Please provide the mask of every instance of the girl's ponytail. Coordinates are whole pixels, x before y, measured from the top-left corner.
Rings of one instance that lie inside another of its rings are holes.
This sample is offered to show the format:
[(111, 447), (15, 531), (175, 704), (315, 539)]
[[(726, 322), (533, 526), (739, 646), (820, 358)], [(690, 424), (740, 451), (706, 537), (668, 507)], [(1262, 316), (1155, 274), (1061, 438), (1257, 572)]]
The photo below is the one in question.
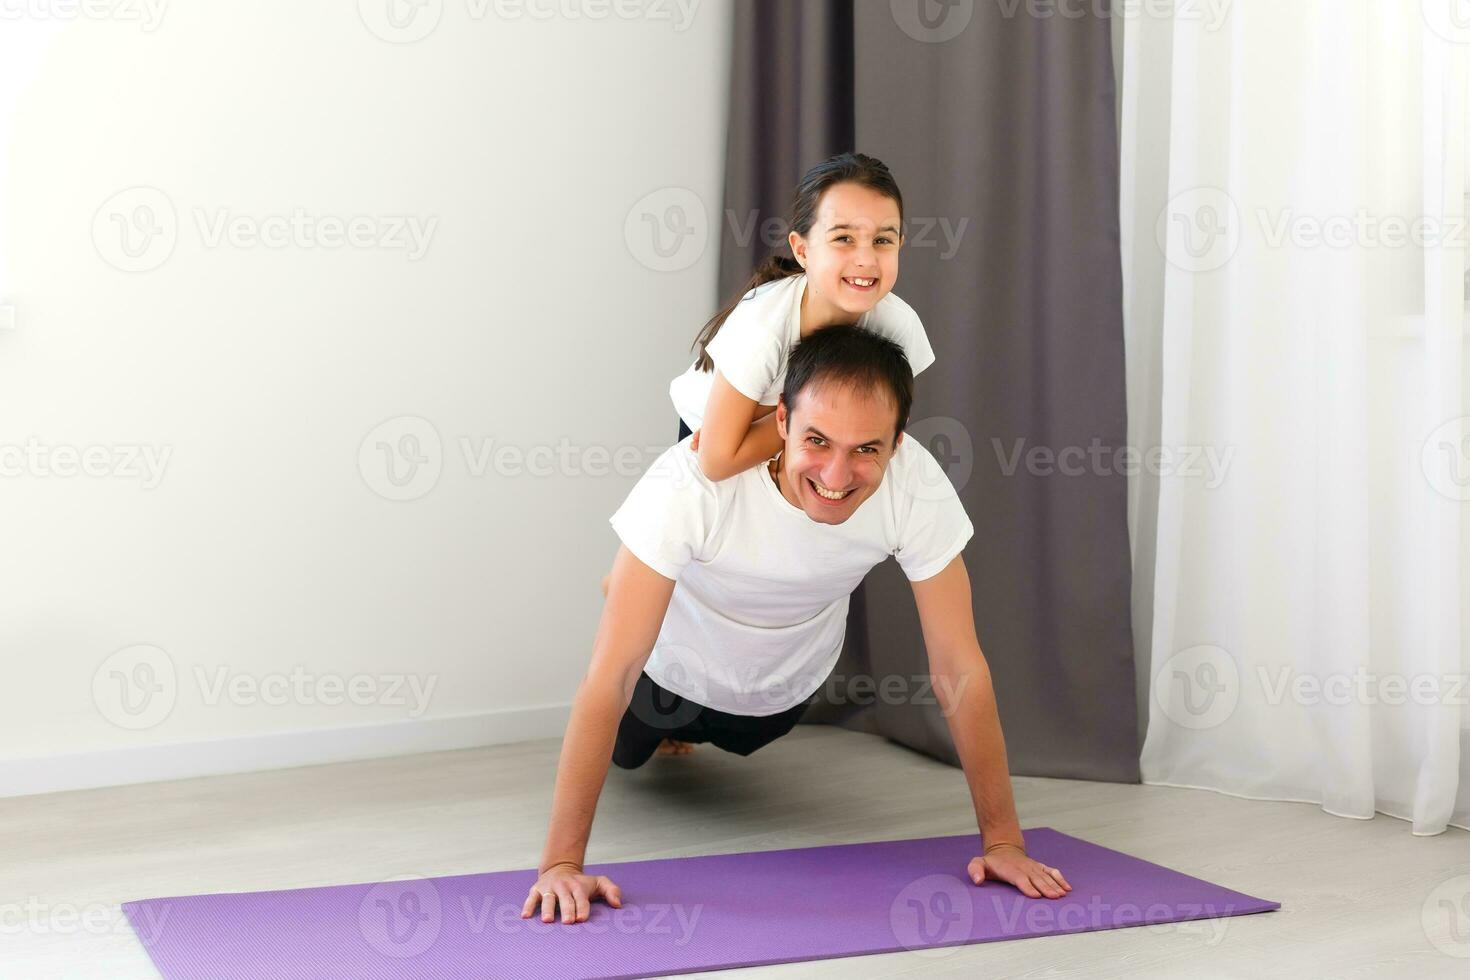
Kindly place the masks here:
[[(791, 214), (791, 229), (805, 238), (813, 226), (820, 199), (827, 189), (839, 183), (853, 182), (888, 196), (897, 203), (901, 224), (903, 216), (902, 195), (888, 168), (880, 161), (866, 154), (846, 152), (834, 156), (816, 165), (806, 173), (797, 188)], [(791, 256), (773, 254), (763, 261), (744, 288), (705, 324), (692, 346), (698, 350), (696, 366), (699, 371), (712, 371), (714, 366), (706, 347), (734, 309), (750, 291), (765, 283), (797, 275), (803, 272), (802, 266)]]

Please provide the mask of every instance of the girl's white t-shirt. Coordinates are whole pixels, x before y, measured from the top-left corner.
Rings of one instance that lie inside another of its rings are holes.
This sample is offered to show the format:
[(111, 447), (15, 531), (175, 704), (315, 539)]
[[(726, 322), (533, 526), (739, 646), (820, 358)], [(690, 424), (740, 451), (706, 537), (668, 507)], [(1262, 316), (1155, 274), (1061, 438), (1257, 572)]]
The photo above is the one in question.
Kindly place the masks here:
[(645, 671), (659, 685), (694, 702), (736, 715), (775, 715), (805, 700), (826, 681), (842, 650), (850, 594), (869, 570), (892, 555), (912, 582), (939, 574), (971, 538), (974, 529), (942, 467), (917, 440), (905, 437), (896, 448), (877, 490), (842, 524), (817, 523), (783, 497), (764, 463), (718, 483), (705, 477), (686, 438), (661, 454), (609, 520), (622, 542), (644, 564), (677, 583)]
[[(800, 309), (808, 278), (803, 273), (763, 284), (743, 296), (706, 348), (717, 369), (738, 391), (762, 405), (775, 406), (784, 386), (789, 353), (800, 339)], [(885, 336), (902, 346), (915, 377), (936, 360), (918, 314), (905, 302), (891, 292), (858, 319), (857, 324)], [(692, 431), (701, 428), (714, 376), (713, 371), (700, 371), (694, 364), (670, 383), (670, 396), (681, 419)]]

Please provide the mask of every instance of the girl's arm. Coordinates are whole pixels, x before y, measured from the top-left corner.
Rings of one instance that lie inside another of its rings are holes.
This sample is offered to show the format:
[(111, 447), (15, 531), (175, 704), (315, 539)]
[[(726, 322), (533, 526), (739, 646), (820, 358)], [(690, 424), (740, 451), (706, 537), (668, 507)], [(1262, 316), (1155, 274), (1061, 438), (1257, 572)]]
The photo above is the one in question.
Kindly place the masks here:
[(702, 427), (697, 452), (699, 464), (706, 477), (714, 481), (723, 480), (769, 460), (782, 448), (782, 441), (776, 428), (775, 412), (771, 407), (762, 405), (738, 391), (716, 368)]

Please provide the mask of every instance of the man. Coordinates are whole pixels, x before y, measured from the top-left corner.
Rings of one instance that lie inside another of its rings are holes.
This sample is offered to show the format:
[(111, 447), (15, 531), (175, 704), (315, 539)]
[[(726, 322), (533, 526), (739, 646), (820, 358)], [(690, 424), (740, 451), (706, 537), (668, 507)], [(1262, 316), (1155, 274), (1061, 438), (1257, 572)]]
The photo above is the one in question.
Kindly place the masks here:
[(1011, 883), (1029, 897), (1061, 898), (1071, 887), (1059, 871), (1028, 858), (1012, 797), (1004, 745), (989, 673), (974, 630), (969, 582), (960, 552), (974, 531), (952, 487), (929, 452), (903, 435), (912, 401), (913, 377), (899, 345), (858, 327), (832, 326), (813, 333), (793, 348), (776, 414), (784, 448), (773, 461), (717, 483), (704, 478), (687, 438), (662, 454), (610, 520), (621, 539), (589, 668), (576, 694), (559, 761), (549, 833), (538, 875), (522, 909), (524, 919), (540, 904), (543, 921), (553, 921), (559, 902), (564, 923), (585, 921), (596, 897), (620, 909), (622, 891), (606, 877), (581, 873), (595, 808), (611, 760), (628, 769), (643, 764), (663, 741), (681, 748), (700, 740), (746, 755), (792, 728), (811, 694), (825, 681), (841, 651), (849, 595), (871, 567), (893, 554), (912, 583), (933, 680), (967, 778), (985, 849), (966, 869), (977, 885), (988, 877)]

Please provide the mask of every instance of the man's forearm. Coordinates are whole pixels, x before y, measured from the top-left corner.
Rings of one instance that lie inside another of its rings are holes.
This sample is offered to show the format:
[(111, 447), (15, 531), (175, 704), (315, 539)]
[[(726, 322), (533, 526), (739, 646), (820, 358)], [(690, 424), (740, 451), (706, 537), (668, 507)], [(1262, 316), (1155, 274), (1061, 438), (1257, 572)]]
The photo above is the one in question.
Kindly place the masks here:
[(574, 700), (559, 759), (547, 840), (538, 873), (557, 863), (571, 862), (582, 868), (600, 791), (606, 778), (619, 725), (628, 700), (616, 685), (594, 680), (590, 675), (579, 688)]
[(1023, 837), (1015, 808), (1003, 737), (988, 666), (978, 653), (933, 673), (934, 684), (966, 776), (985, 848), (1002, 842), (1023, 846)]

